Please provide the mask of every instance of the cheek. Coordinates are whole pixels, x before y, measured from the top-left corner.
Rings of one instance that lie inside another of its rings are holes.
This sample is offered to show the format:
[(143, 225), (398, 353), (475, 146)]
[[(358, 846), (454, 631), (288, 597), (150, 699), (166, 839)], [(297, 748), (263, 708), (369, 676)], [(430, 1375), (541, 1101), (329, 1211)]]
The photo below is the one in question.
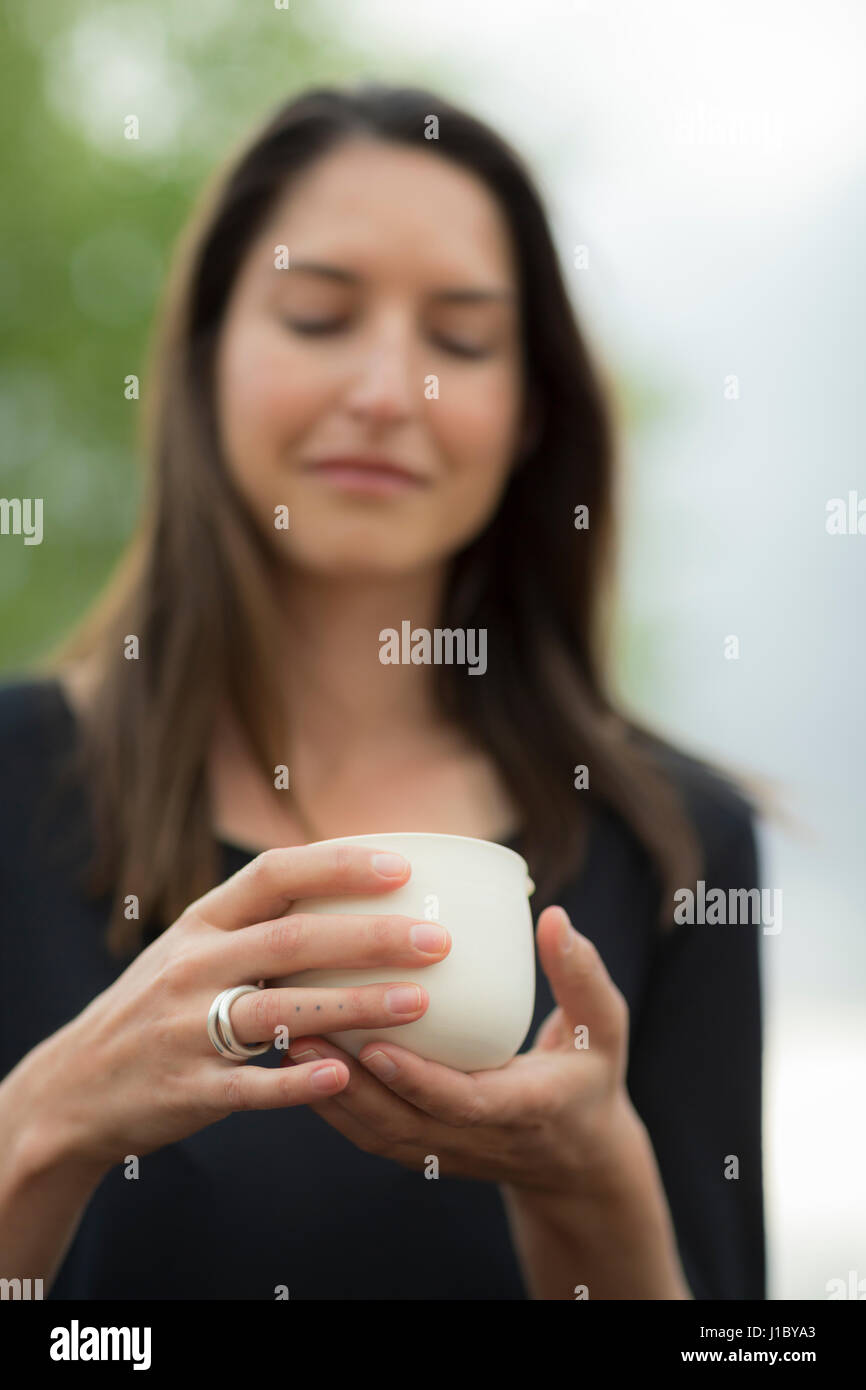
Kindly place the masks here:
[(430, 402), (430, 426), (451, 469), (452, 481), (462, 488), (484, 496), (495, 489), (511, 466), (519, 415), (519, 383), (516, 371), (508, 365), (482, 371), (462, 373), (460, 379), (441, 380), (439, 400)]
[(258, 462), (278, 452), (295, 437), (301, 435), (315, 418), (319, 407), (318, 397), (326, 385), (312, 368), (307, 355), (292, 351), (280, 337), (260, 330), (233, 331), (225, 345), (219, 364), (218, 391), (223, 436), (231, 459), (239, 468), (254, 458)]

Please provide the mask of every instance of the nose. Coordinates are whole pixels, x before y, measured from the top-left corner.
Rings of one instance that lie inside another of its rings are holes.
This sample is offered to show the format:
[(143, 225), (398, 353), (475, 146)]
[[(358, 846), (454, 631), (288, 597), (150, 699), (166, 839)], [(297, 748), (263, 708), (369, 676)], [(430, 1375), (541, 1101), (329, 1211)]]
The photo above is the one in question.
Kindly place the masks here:
[(408, 337), (408, 330), (402, 331), (392, 326), (387, 331), (380, 331), (359, 347), (359, 360), (345, 396), (346, 407), (353, 416), (373, 423), (386, 424), (404, 421), (412, 415), (415, 401), (423, 383), (416, 379)]

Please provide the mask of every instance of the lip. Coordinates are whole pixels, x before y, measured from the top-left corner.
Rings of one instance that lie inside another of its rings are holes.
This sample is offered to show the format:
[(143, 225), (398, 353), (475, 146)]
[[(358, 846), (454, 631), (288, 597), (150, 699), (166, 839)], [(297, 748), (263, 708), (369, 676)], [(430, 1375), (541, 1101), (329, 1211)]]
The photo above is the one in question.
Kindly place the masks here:
[(313, 473), (341, 491), (369, 495), (387, 495), (429, 487), (429, 479), (403, 465), (380, 456), (356, 456), (344, 455), (312, 461), (305, 465), (304, 471)]

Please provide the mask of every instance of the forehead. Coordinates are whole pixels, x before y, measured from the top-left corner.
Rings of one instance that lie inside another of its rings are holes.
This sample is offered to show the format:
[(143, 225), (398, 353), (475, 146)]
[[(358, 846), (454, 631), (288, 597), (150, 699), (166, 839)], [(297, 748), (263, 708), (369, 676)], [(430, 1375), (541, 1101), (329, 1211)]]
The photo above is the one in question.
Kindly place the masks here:
[(362, 272), (379, 268), (414, 270), (439, 280), (459, 277), (461, 281), (512, 286), (516, 272), (509, 230), (497, 200), (470, 170), (429, 151), (380, 141), (354, 139), (329, 152), (298, 177), (275, 205), (252, 251), (252, 260), (260, 260), (257, 251), (266, 252), (264, 264), (272, 263), (272, 249), (275, 244), (288, 245), (290, 258), (332, 260)]

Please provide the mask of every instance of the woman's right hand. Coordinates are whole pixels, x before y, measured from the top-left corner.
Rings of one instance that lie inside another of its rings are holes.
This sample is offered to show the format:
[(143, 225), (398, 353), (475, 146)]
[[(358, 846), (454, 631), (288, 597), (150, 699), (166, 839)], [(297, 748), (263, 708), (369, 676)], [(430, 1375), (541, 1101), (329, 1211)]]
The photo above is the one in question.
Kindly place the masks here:
[[(270, 1069), (225, 1059), (217, 1053), (207, 1033), (207, 1016), (214, 997), (224, 989), (316, 968), (406, 966), (406, 982), (341, 989), (269, 988), (238, 997), (231, 1009), (232, 1029), (240, 1042), (272, 1041), (282, 1025), (293, 1036), (310, 1031), (314, 1015), (316, 1033), (358, 1028), (385, 1028), (421, 1018), (430, 1000), (413, 978), (421, 968), (442, 960), (450, 949), (450, 936), (435, 924), (405, 916), (315, 915), (292, 911), (295, 901), (320, 896), (375, 894), (402, 886), (411, 874), (407, 860), (366, 847), (323, 843), (266, 851), (191, 905), (73, 1020), (41, 1043), (20, 1064), (32, 1130), (67, 1161), (112, 1166), (130, 1154), (143, 1155), (183, 1138), (237, 1110), (296, 1106), (338, 1093), (349, 1081), (348, 1067), (337, 1060)], [(409, 934), (420, 926), (428, 941), (432, 931), (442, 931), (442, 949), (420, 950)], [(419, 989), (418, 1007), (394, 1010), (394, 990)]]

